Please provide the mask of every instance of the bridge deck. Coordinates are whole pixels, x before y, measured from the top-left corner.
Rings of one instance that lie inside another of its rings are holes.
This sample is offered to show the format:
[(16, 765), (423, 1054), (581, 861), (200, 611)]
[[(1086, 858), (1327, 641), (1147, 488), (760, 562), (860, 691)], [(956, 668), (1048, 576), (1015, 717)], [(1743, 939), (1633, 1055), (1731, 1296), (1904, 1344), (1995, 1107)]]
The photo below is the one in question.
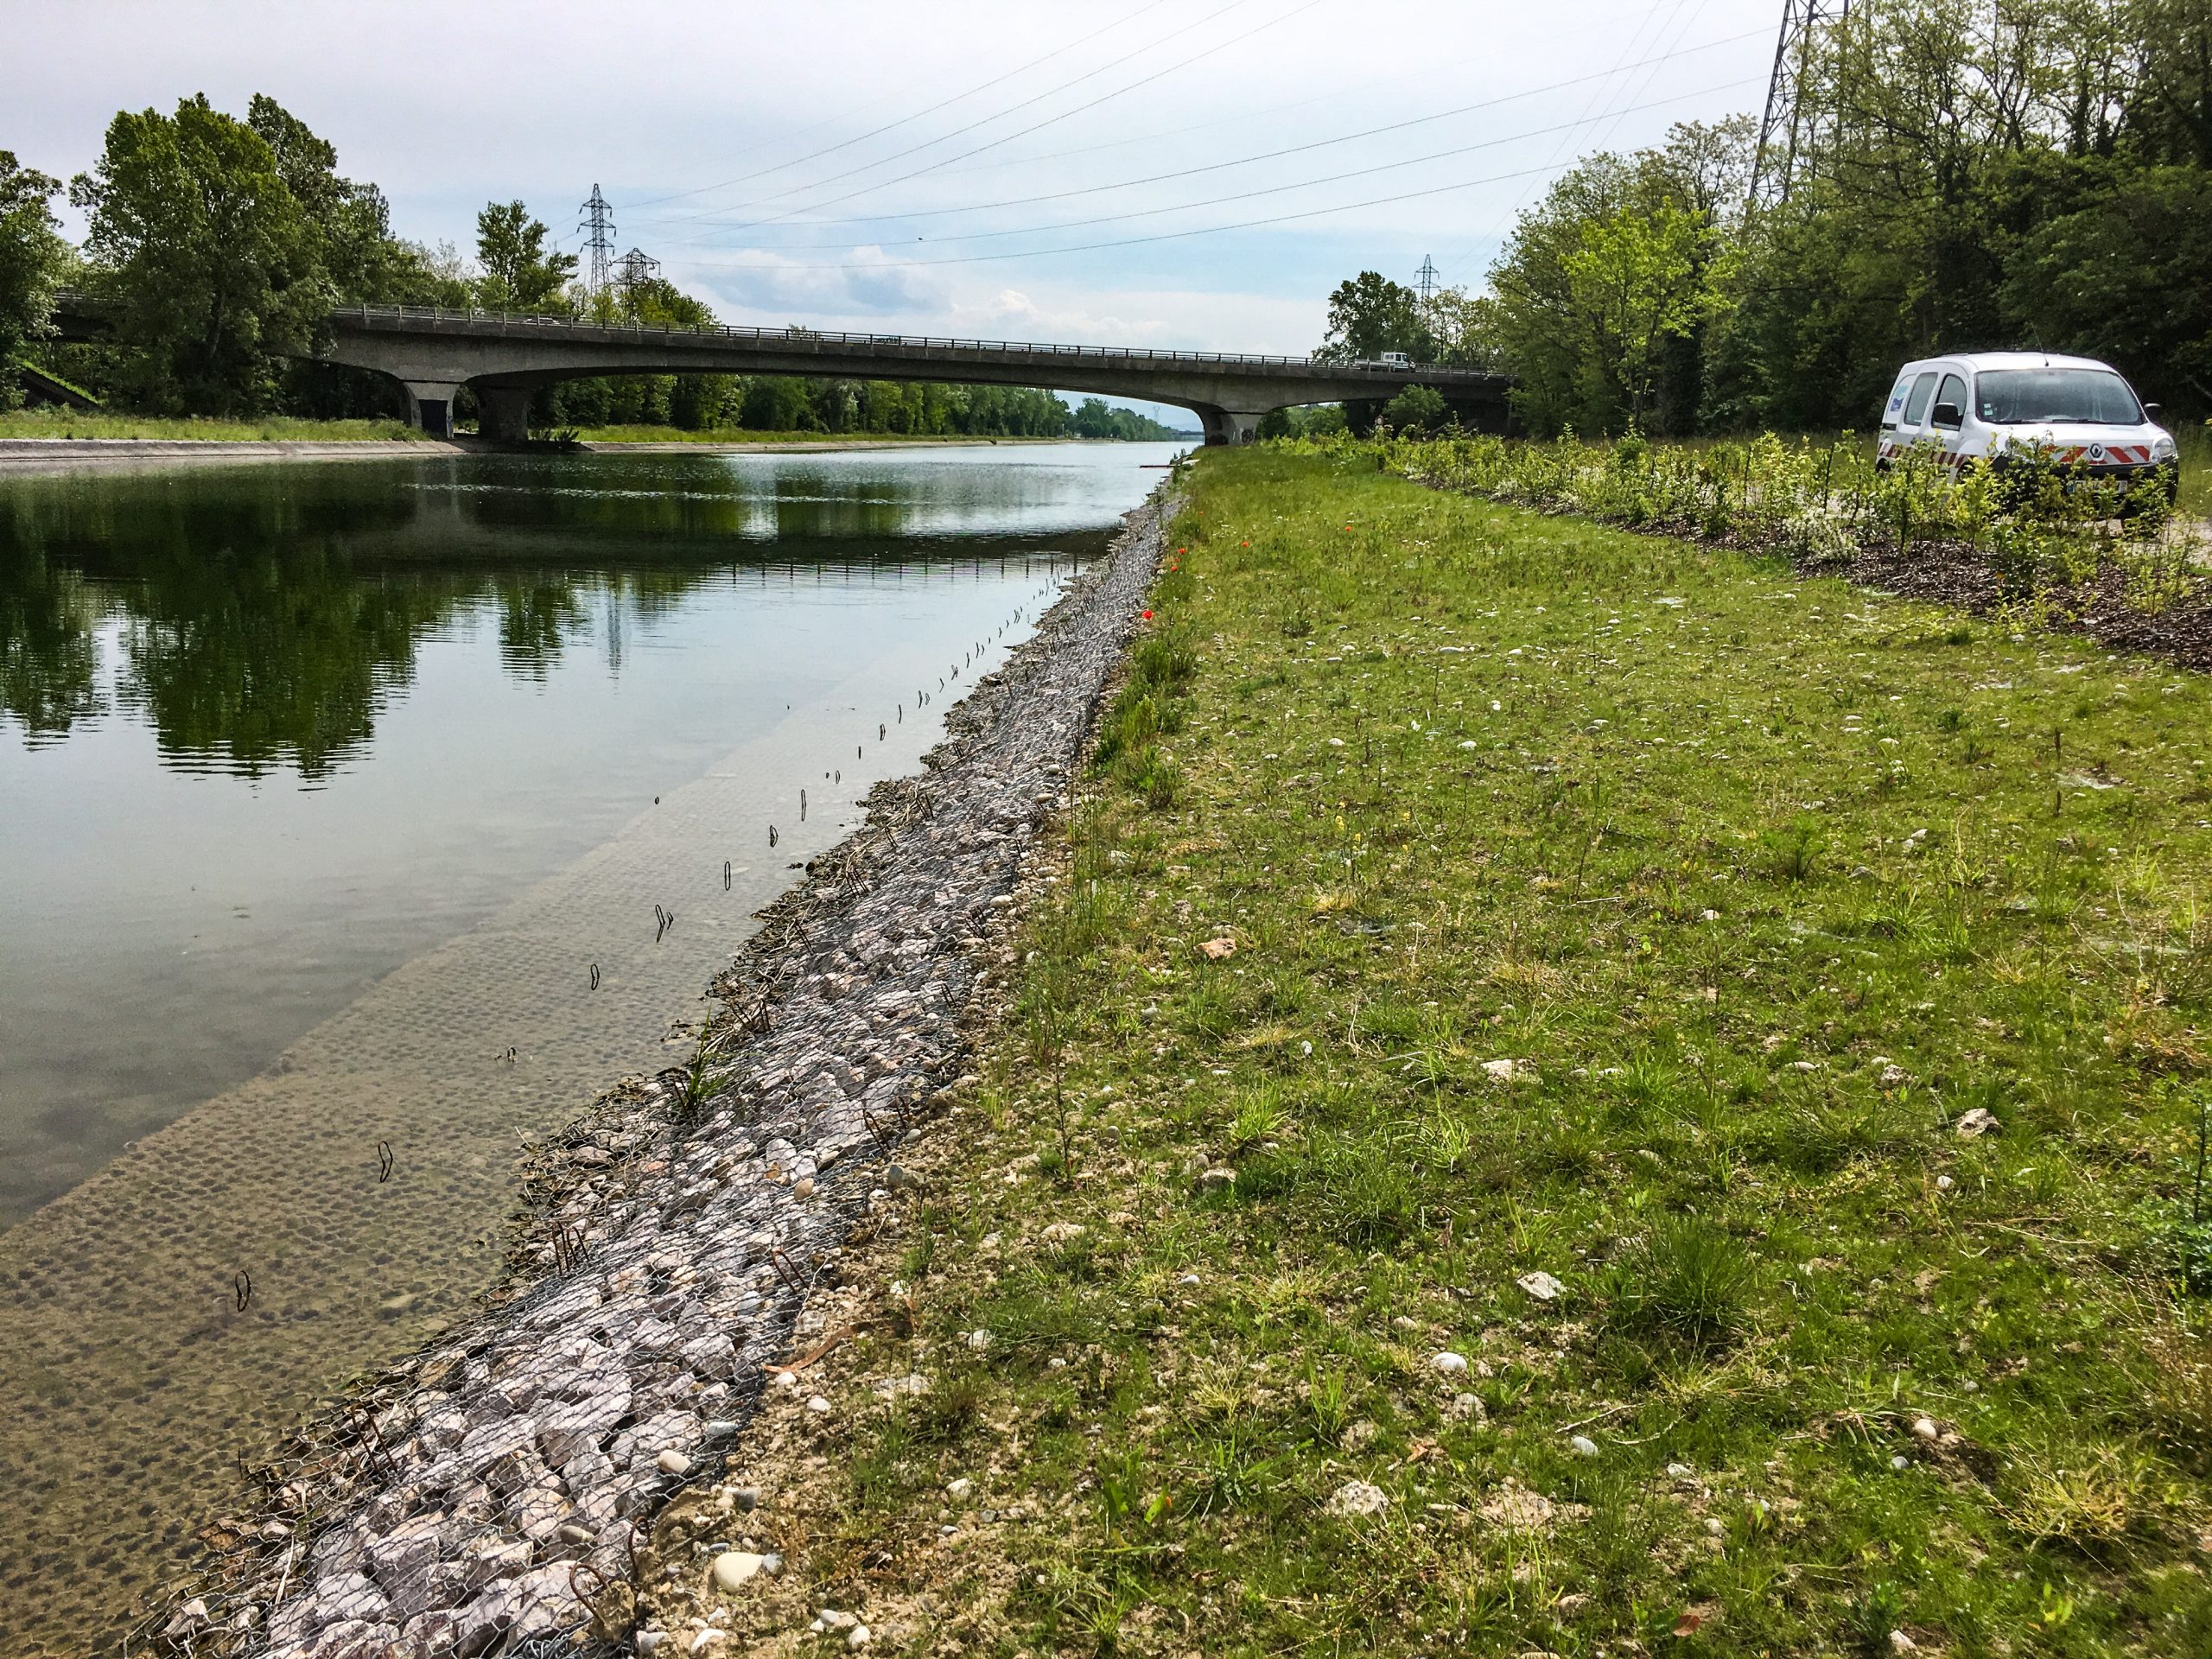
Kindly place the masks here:
[(1370, 362), (1300, 356), (1249, 354), (819, 330), (797, 326), (777, 329), (722, 325), (662, 327), (579, 321), (567, 318), (437, 308), (434, 307), (343, 307), (331, 315), (340, 332), (413, 334), (676, 350), (739, 348), (849, 358), (855, 354), (975, 364), (982, 359), (1011, 366), (1014, 359), (1042, 369), (1073, 364), (1089, 367), (1126, 367), (1151, 372), (1240, 373), (1291, 378), (1372, 378), (1382, 393), (1412, 383), (1473, 391), (1503, 390), (1510, 378), (1488, 370), (1430, 365), (1399, 369)]

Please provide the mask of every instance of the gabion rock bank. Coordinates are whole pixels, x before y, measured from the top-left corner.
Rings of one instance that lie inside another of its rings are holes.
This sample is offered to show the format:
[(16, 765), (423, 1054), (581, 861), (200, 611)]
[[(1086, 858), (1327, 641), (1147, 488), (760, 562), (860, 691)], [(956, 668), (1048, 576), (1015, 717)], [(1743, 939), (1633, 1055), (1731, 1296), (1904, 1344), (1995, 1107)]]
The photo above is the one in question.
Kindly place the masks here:
[(1044, 816), (1064, 800), (1094, 711), (1158, 562), (1160, 515), (1140, 509), (1108, 559), (1077, 581), (1024, 647), (956, 709), (923, 776), (879, 788), (866, 827), (813, 866), (808, 881), (764, 914), (764, 927), (715, 989), (724, 1007), (695, 1068), (620, 1091), (543, 1157), (543, 1225), (523, 1247), (519, 1285), (485, 1318), (403, 1366), (305, 1438), (259, 1530), (235, 1541), (226, 1591), (184, 1605), (164, 1631), (178, 1648), (311, 1659), (474, 1655), (620, 1644), (631, 1630), (632, 1548), (658, 1507), (679, 1488), (715, 1471), (741, 1434), (817, 1279), (832, 1268), (851, 1225), (902, 1178), (893, 1160), (899, 1141), (920, 1132), (916, 1111), (957, 1063), (979, 948), (1007, 905), (1019, 867)]

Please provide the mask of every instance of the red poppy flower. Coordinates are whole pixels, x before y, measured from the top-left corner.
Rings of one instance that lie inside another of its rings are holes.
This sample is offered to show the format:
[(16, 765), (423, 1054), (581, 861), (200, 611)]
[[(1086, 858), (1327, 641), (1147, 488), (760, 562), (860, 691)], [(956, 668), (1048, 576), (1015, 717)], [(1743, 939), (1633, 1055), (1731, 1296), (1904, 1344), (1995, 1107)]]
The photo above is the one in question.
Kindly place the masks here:
[(1148, 621), (1153, 620), (1154, 613), (1149, 608), (1141, 612), (1142, 619)]

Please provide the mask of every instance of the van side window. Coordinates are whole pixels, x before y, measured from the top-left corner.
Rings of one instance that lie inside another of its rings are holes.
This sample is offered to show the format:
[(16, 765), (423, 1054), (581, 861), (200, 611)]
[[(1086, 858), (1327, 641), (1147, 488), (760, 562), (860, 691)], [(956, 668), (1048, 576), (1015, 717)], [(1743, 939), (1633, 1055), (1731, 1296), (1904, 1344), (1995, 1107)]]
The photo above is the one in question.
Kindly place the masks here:
[(1907, 402), (1904, 415), (1904, 425), (1917, 426), (1922, 423), (1938, 378), (1937, 372), (1930, 371), (1917, 377)]
[(1897, 424), (1912, 381), (1908, 377), (1900, 378), (1893, 390), (1885, 408), (1882, 424), (1885, 429), (1894, 429)]
[[(1967, 393), (1963, 378), (1955, 374), (1946, 374), (1935, 400), (1939, 406), (1948, 404), (1962, 414), (1966, 407)], [(1956, 417), (1942, 423), (1950, 429), (1956, 429), (1962, 423)]]

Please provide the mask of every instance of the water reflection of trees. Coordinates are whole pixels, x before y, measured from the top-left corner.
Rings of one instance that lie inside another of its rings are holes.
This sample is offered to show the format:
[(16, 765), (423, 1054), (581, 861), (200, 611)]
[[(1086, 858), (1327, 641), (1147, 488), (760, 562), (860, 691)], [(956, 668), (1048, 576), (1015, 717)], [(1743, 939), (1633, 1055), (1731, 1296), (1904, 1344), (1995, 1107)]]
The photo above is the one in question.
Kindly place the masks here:
[[(167, 760), (256, 775), (282, 765), (319, 778), (363, 748), (389, 700), (412, 683), (420, 642), (474, 613), (497, 618), (501, 664), (514, 677), (543, 682), (573, 642), (604, 630), (609, 669), (620, 671), (622, 627), (669, 614), (706, 582), (830, 567), (896, 576), (1035, 551), (1037, 537), (963, 537), (918, 543), (908, 532), (955, 503), (855, 479), (839, 493), (779, 480), (767, 495), (737, 493), (724, 472), (672, 476), (665, 463), (594, 468), (588, 488), (564, 488), (537, 462), (506, 466), (393, 470), (369, 465), (29, 481), (0, 493), (0, 714), (41, 743), (112, 711), (101, 679), (98, 630), (112, 624), (119, 641), (111, 702), (150, 725)], [(1052, 537), (1062, 552), (1089, 552), (1100, 537)]]
[(99, 611), (97, 600), (79, 573), (33, 554), (20, 557), (0, 556), (0, 709), (15, 717), (34, 741), (62, 736), (77, 722), (101, 711), (103, 706), (97, 687), (97, 652), (92, 633)]

